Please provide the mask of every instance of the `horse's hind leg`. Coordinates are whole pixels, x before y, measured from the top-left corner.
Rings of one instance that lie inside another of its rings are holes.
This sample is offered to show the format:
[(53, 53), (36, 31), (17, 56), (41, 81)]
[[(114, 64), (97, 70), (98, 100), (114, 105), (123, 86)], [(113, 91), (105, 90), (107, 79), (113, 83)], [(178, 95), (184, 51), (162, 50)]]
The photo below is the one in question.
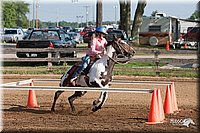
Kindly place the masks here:
[(107, 99), (108, 95), (108, 93), (106, 92), (101, 92), (101, 93), (100, 97), (96, 100), (93, 101), (93, 106), (92, 111), (95, 112), (100, 109), (101, 109), (101, 108), (105, 103)]
[(68, 97), (68, 100), (70, 104), (70, 106), (72, 110), (73, 113), (75, 111), (75, 107), (73, 103), (74, 100), (78, 98), (83, 96), (86, 92), (87, 91), (75, 91), (75, 92), (72, 96)]
[(54, 100), (51, 110), (53, 112), (55, 112), (55, 105), (58, 98), (64, 91), (56, 91), (54, 96)]

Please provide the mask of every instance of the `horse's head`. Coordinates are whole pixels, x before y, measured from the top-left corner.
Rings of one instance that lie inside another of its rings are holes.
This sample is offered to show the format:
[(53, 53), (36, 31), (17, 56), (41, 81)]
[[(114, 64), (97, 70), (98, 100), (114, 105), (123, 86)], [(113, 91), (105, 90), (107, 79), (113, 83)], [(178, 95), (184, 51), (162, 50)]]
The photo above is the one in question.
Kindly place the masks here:
[(114, 34), (114, 36), (113, 40), (111, 44), (112, 46), (115, 50), (117, 55), (120, 55), (128, 57), (134, 56), (135, 52), (133, 48), (130, 46), (124, 41), (119, 38), (117, 38)]

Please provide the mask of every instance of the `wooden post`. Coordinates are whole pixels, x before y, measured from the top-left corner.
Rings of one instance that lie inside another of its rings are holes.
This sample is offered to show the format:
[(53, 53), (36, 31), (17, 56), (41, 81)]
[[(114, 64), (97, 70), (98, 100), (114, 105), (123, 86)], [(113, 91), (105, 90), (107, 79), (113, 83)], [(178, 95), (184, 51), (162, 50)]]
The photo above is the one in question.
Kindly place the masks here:
[(96, 9), (96, 28), (102, 25), (102, 0), (97, 0)]
[(52, 64), (52, 52), (50, 50), (48, 53), (48, 70), (51, 70), (53, 65)]

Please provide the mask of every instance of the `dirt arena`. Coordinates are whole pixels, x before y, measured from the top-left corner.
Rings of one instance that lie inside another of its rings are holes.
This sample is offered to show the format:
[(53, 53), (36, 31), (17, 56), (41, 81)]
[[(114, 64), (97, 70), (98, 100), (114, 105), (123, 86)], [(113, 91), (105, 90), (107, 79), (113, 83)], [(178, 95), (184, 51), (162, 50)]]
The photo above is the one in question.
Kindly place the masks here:
[[(122, 93), (109, 93), (106, 103), (102, 109), (96, 112), (91, 112), (91, 105), (94, 99), (95, 99), (99, 96), (99, 92), (90, 92), (74, 102), (77, 110), (76, 113), (71, 113), (67, 99), (73, 92), (64, 92), (59, 98), (56, 105), (56, 110), (55, 114), (50, 111), (55, 91), (39, 90), (35, 91), (37, 98), (37, 102), (40, 107), (38, 108), (30, 109), (26, 108), (28, 96), (28, 90), (6, 90), (2, 91), (2, 102), (3, 132), (95, 132), (99, 131), (104, 132), (171, 132), (196, 132), (199, 130), (198, 115), (198, 102), (197, 79), (163, 78), (133, 77), (115, 77), (115, 79), (132, 80), (173, 81), (175, 82), (176, 95), (178, 107), (181, 111), (177, 113), (166, 115), (165, 122), (161, 124), (155, 124), (151, 125), (144, 123), (148, 121), (148, 116), (151, 100), (151, 94)], [(152, 89), (156, 88), (161, 90), (162, 101), (164, 102), (166, 86), (133, 85), (112, 85), (111, 87), (141, 88), (147, 88)], [(189, 127), (184, 126), (180, 124), (175, 125), (170, 122), (172, 119), (181, 120), (186, 118), (191, 118), (195, 123), (195, 125), (190, 124)], [(3, 80), (4, 83), (29, 79), (27, 76), (23, 76), (12, 77), (6, 76)], [(58, 82), (48, 83), (34, 83), (34, 85), (53, 86), (58, 86)], [(49, 76), (49, 78), (57, 78), (60, 76)], [(29, 77), (32, 78), (43, 78), (40, 76), (35, 77)]]

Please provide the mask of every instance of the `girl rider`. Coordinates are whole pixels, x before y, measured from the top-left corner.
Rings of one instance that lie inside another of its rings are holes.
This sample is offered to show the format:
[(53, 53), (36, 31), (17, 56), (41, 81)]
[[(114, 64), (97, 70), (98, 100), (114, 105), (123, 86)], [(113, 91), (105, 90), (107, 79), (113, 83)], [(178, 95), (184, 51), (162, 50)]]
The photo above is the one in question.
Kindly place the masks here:
[(82, 71), (89, 65), (90, 61), (95, 61), (96, 58), (101, 58), (103, 55), (105, 51), (105, 48), (107, 44), (106, 38), (105, 40), (104, 35), (108, 35), (107, 34), (105, 27), (98, 27), (98, 29), (97, 27), (95, 31), (96, 33), (96, 37), (92, 37), (92, 39), (90, 45), (90, 49), (88, 50), (86, 54), (82, 59), (82, 63), (73, 74), (73, 75), (70, 81), (74, 87), (75, 85), (75, 79), (77, 79), (77, 78)]

